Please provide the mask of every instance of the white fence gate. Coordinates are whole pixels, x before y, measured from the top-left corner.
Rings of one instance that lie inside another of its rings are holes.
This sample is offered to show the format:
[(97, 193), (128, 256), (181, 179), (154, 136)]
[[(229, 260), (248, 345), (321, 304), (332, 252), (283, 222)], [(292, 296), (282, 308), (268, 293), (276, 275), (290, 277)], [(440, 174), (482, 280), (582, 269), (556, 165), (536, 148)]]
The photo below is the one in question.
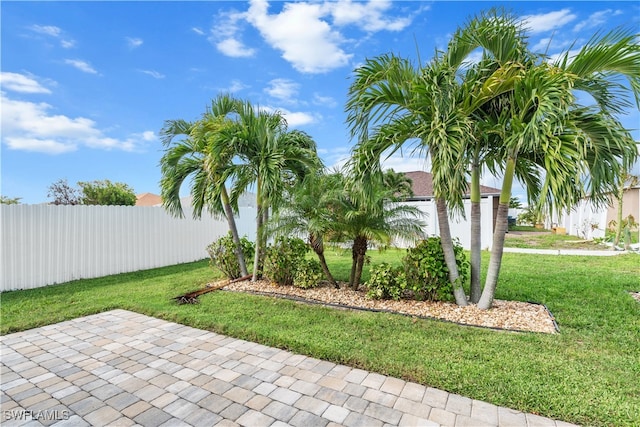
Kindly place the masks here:
[[(0, 291), (34, 288), (84, 278), (92, 278), (177, 264), (199, 260), (207, 257), (206, 246), (229, 231), (225, 220), (216, 220), (205, 214), (201, 220), (191, 219), (191, 209), (185, 209), (185, 219), (174, 218), (159, 207), (107, 206), (4, 205), (0, 205), (1, 235), (0, 258), (1, 262)], [(255, 208), (241, 208), (241, 213), (237, 221), (240, 235), (245, 235), (253, 241), (255, 237)]]

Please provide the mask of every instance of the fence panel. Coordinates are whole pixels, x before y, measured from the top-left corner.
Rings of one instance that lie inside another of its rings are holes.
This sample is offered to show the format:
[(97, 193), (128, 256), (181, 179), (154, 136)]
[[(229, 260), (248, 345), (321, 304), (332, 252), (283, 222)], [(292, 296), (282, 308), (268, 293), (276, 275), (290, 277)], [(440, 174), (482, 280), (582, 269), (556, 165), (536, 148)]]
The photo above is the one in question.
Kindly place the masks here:
[[(91, 278), (200, 260), (207, 257), (206, 246), (229, 231), (226, 221), (214, 219), (206, 214), (201, 220), (191, 219), (191, 210), (185, 209), (185, 218), (174, 218), (158, 207), (106, 206), (4, 205), (0, 205), (1, 235), (1, 260), (0, 291), (34, 288), (84, 278)], [(254, 228), (255, 208), (241, 208), (241, 213), (237, 221), (240, 234), (254, 240)]]

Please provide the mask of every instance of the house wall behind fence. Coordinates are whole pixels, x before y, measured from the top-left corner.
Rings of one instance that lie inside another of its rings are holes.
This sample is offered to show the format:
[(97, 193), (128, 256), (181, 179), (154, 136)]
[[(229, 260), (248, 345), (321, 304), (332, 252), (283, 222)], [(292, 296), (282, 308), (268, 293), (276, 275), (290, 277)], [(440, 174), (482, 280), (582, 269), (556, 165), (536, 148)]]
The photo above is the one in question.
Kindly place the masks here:
[[(172, 265), (199, 260), (207, 257), (206, 246), (229, 231), (225, 220), (216, 220), (205, 214), (201, 220), (192, 220), (190, 209), (185, 209), (185, 219), (174, 218), (160, 207), (103, 206), (6, 205), (0, 205), (1, 235), (1, 258), (0, 291), (35, 288), (78, 279), (100, 277), (108, 275)], [(253, 240), (255, 235), (254, 227), (255, 209), (243, 208), (237, 221), (240, 235), (244, 235)]]

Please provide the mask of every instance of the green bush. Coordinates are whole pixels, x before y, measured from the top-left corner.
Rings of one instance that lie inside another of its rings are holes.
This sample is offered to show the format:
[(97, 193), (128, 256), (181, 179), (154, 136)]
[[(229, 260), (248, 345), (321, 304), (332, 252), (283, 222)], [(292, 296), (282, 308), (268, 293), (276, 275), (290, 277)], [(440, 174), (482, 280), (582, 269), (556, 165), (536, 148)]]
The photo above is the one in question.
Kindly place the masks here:
[[(207, 247), (207, 250), (213, 267), (219, 269), (228, 279), (235, 279), (241, 277), (241, 272), (235, 250), (235, 246), (230, 231), (227, 235), (220, 238)], [(254, 254), (254, 243), (243, 237), (241, 243), (245, 261), (246, 264), (251, 260)]]
[(402, 267), (393, 267), (387, 263), (381, 263), (370, 268), (370, 280), (364, 284), (367, 288), (367, 297), (373, 299), (391, 299), (398, 300), (402, 297), (407, 283), (405, 278), (405, 274)]
[(264, 277), (280, 285), (285, 285), (289, 286), (294, 284), (294, 280), (299, 266), (303, 261), (309, 249), (308, 245), (301, 239), (296, 238), (278, 237), (275, 242), (266, 249), (266, 253), (263, 270)]
[[(419, 300), (440, 301), (451, 301), (453, 297), (452, 287), (448, 275), (449, 271), (446, 265), (439, 237), (431, 237), (419, 243), (416, 247), (408, 249), (403, 261), (404, 270), (408, 289), (414, 293), (414, 298)], [(460, 277), (463, 283), (467, 280), (468, 276), (469, 265), (463, 249), (458, 242), (454, 242), (454, 249)]]
[(320, 263), (314, 259), (302, 259), (297, 266), (297, 270), (294, 277), (294, 286), (306, 289), (316, 287), (323, 278), (324, 277)]

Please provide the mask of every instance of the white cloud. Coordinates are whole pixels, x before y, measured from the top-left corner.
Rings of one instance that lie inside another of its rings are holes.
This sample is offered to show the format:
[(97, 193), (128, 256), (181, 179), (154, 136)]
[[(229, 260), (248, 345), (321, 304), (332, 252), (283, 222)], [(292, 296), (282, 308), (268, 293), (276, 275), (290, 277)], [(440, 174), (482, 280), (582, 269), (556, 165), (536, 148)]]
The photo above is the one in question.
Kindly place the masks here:
[(293, 112), (286, 109), (280, 108), (276, 108), (269, 106), (261, 106), (260, 109), (272, 113), (277, 111), (284, 117), (287, 122), (287, 124), (290, 128), (294, 128), (300, 126), (311, 124), (316, 122), (321, 118), (316, 114), (305, 112)]
[(126, 37), (127, 42), (128, 46), (130, 49), (134, 49), (140, 47), (144, 42), (142, 39), (138, 38)]
[(230, 85), (226, 90), (227, 92), (232, 93), (238, 92), (249, 87), (238, 80), (233, 80)]
[(117, 149), (127, 151), (135, 150), (140, 140), (149, 141), (155, 139), (155, 134), (151, 131), (135, 134), (123, 140), (106, 136), (103, 131), (98, 128), (93, 120), (82, 117), (73, 118), (63, 115), (51, 114), (53, 107), (46, 103), (35, 103), (8, 98), (5, 93), (1, 91), (2, 103), (1, 128), (2, 140), (10, 149), (51, 154), (58, 154), (77, 150), (80, 146), (102, 149)]
[(65, 59), (65, 63), (74, 67), (83, 72), (93, 74), (98, 74), (98, 73), (90, 64), (85, 61), (77, 59)]
[(236, 39), (232, 38), (227, 38), (216, 43), (216, 46), (219, 51), (224, 54), (231, 57), (252, 57), (255, 53), (255, 49), (249, 48), (245, 46), (242, 42)]
[(137, 70), (140, 72), (149, 75), (154, 78), (157, 79), (163, 79), (166, 77), (165, 75), (153, 70)]
[(337, 106), (337, 103), (335, 99), (329, 96), (323, 96), (317, 93), (313, 95), (313, 104), (326, 107), (333, 108)]
[(39, 34), (55, 38), (60, 40), (61, 46), (68, 49), (74, 47), (76, 43), (75, 40), (67, 38), (63, 38), (64, 33), (62, 29), (56, 26), (48, 25), (39, 25), (35, 24), (29, 27), (30, 30)]
[(155, 132), (151, 131), (145, 131), (140, 134), (140, 136), (143, 140), (148, 142), (157, 140), (157, 136), (156, 136)]
[(290, 112), (283, 109), (283, 115), (287, 122), (290, 127), (296, 127), (314, 123), (317, 121), (316, 115), (306, 112)]
[(58, 27), (57, 26), (41, 25), (33, 25), (29, 28), (35, 32), (53, 37), (58, 37), (62, 34), (62, 30)]
[(395, 154), (385, 159), (381, 159), (381, 165), (383, 170), (392, 169), (397, 172), (425, 171), (430, 167), (430, 163), (426, 158), (408, 157), (397, 154)]
[(257, 28), (266, 41), (274, 48), (281, 51), (284, 59), (292, 64), (294, 68), (303, 73), (321, 73), (347, 65), (353, 55), (345, 53), (339, 46), (342, 41), (340, 33), (332, 29), (328, 23), (322, 19), (326, 12), (321, 4), (311, 3), (286, 3), (279, 14), (268, 14), (268, 3), (264, 0), (252, 0), (246, 15), (246, 19)]
[(521, 16), (521, 19), (526, 27), (530, 32), (532, 34), (542, 33), (560, 28), (572, 21), (576, 19), (577, 16), (568, 9), (563, 9), (561, 10), (542, 14)]
[(191, 30), (197, 34), (203, 36), (205, 35), (205, 32), (201, 29), (197, 27), (192, 27)]
[(369, 33), (381, 31), (401, 31), (409, 25), (416, 15), (430, 6), (422, 6), (410, 13), (403, 13), (401, 17), (389, 17), (391, 8), (397, 6), (390, 0), (372, 0), (361, 2), (351, 0), (329, 1), (290, 1), (284, 3), (279, 13), (269, 14), (269, 4), (267, 0), (250, 0), (248, 10), (244, 13), (235, 10), (220, 12), (211, 30), (212, 35), (210, 39), (219, 51), (228, 56), (239, 57), (253, 56), (256, 50), (245, 45), (240, 37), (242, 23), (248, 23), (258, 30), (263, 39), (273, 48), (282, 53), (282, 58), (289, 62), (297, 70), (304, 73), (322, 73), (348, 65), (353, 55), (345, 51), (342, 46), (346, 41), (338, 29), (350, 25), (355, 26)]
[(0, 85), (3, 90), (8, 90), (16, 92), (33, 94), (37, 93), (46, 94), (51, 94), (50, 90), (42, 85), (32, 77), (17, 73), (7, 72), (0, 72)]
[(327, 2), (326, 4), (330, 11), (336, 25), (343, 26), (353, 24), (368, 32), (375, 32), (383, 30), (392, 31), (400, 31), (410, 25), (413, 19), (412, 15), (399, 18), (386, 18), (383, 14), (392, 7), (392, 2), (388, 0), (371, 0), (365, 2), (346, 0), (335, 2)]
[(581, 49), (582, 48), (577, 48), (572, 50), (559, 53), (552, 55), (549, 56), (548, 62), (551, 63), (555, 63), (562, 59), (566, 56), (568, 57), (568, 63), (572, 63), (571, 62), (575, 56), (577, 56)]
[(240, 28), (239, 23), (245, 20), (245, 14), (234, 11), (224, 11), (219, 13), (216, 25), (211, 30), (211, 35), (209, 39), (222, 54), (232, 57), (250, 57), (256, 54), (256, 49), (246, 47), (238, 35)]
[(619, 10), (606, 9), (601, 11), (596, 12), (590, 15), (588, 19), (580, 22), (574, 27), (573, 32), (579, 32), (583, 30), (601, 26), (605, 24), (610, 17), (618, 15), (623, 12)]
[(276, 98), (283, 101), (291, 102), (295, 102), (294, 98), (298, 93), (299, 84), (287, 79), (280, 78), (274, 79), (269, 82), (269, 86), (263, 90), (270, 96)]

